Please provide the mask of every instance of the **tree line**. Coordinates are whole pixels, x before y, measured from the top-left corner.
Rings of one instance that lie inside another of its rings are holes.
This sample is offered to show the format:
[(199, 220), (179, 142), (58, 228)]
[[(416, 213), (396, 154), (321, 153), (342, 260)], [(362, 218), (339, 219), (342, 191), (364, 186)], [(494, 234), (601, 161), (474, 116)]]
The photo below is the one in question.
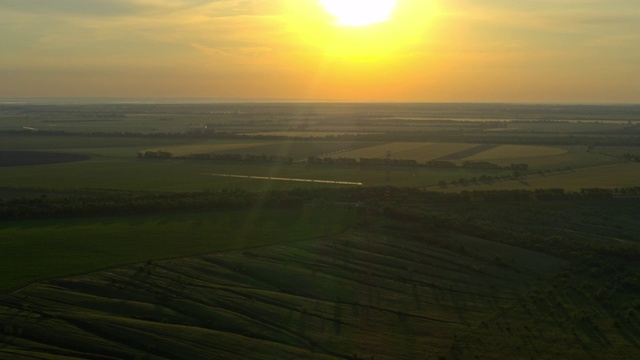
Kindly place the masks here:
[(157, 159), (181, 159), (200, 160), (223, 161), (245, 162), (256, 163), (274, 163), (289, 164), (293, 162), (293, 158), (275, 155), (267, 155), (263, 154), (259, 155), (253, 154), (233, 154), (199, 153), (180, 156), (174, 156), (171, 152), (163, 151), (144, 151), (138, 153), (138, 158)]
[(440, 160), (434, 160), (423, 162), (419, 162), (413, 159), (397, 159), (375, 158), (346, 158), (342, 157), (338, 158), (310, 156), (307, 159), (307, 163), (312, 164), (347, 165), (360, 165), (383, 166), (418, 167), (453, 168), (480, 169), (511, 170), (526, 171), (530, 167), (525, 163), (521, 163), (517, 164), (513, 163), (507, 166), (501, 166), (494, 163), (483, 161), (465, 161), (459, 165), (452, 161)]
[[(314, 138), (314, 141), (387, 141), (391, 142), (404, 141), (412, 141), (465, 142), (501, 144), (540, 145), (573, 145), (596, 146), (636, 146), (640, 141), (640, 136), (632, 133), (596, 135), (592, 134), (578, 136), (574, 135), (541, 136), (537, 134), (530, 135), (526, 134), (516, 134), (508, 136), (473, 132), (430, 132), (424, 131), (402, 132), (398, 131), (384, 134), (344, 134)], [(27, 132), (23, 130), (14, 130), (0, 131), (0, 134), (38, 136), (65, 136), (98, 137), (185, 139), (214, 139), (275, 140), (288, 140), (293, 139), (308, 140), (308, 137), (296, 137), (277, 135), (262, 135), (240, 134), (228, 131), (208, 129), (204, 131), (178, 132), (164, 132), (146, 133), (122, 131), (108, 132), (41, 131)]]
[(149, 214), (170, 212), (224, 210), (241, 210), (255, 207), (278, 208), (302, 208), (303, 200), (285, 192), (274, 191), (259, 193), (234, 189), (215, 192), (208, 191), (194, 192), (164, 193), (150, 192), (107, 192), (87, 195), (77, 194), (54, 196), (25, 197), (8, 199), (0, 199), (0, 220), (84, 217), (120, 215)]
[(430, 191), (409, 187), (374, 187), (328, 188), (303, 188), (262, 192), (252, 192), (235, 189), (228, 189), (219, 191), (179, 192), (164, 193), (156, 192), (120, 192), (59, 194), (59, 196), (31, 196), (7, 199), (0, 199), (0, 219), (5, 220), (144, 214), (187, 211), (236, 210), (256, 208), (301, 208), (305, 206), (331, 206), (350, 204), (357, 204), (360, 210), (373, 213), (383, 212), (385, 208), (392, 207), (401, 212), (411, 204), (447, 204), (481, 202), (502, 202), (511, 201), (520, 203), (524, 201), (585, 200), (610, 199), (616, 196), (640, 196), (640, 187), (617, 189), (583, 189), (579, 192), (570, 192), (560, 189), (463, 191), (458, 193), (449, 193)]
[[(414, 159), (359, 158), (360, 159), (340, 157), (338, 158), (327, 157), (309, 156), (306, 163), (313, 165), (350, 165), (373, 166), (416, 167), (447, 168), (482, 169), (502, 170), (525, 171), (529, 170), (529, 165), (525, 163), (515, 163), (505, 166), (501, 166), (497, 164), (485, 161), (465, 161), (459, 165), (452, 161), (440, 160), (434, 160), (423, 162), (419, 162)], [(293, 163), (294, 158), (274, 155), (257, 154), (211, 153), (199, 153), (186, 155), (176, 156), (171, 152), (158, 150), (158, 151), (149, 150), (138, 152), (138, 158), (153, 159), (180, 159), (201, 160), (224, 161), (259, 163), (274, 163), (289, 164)]]

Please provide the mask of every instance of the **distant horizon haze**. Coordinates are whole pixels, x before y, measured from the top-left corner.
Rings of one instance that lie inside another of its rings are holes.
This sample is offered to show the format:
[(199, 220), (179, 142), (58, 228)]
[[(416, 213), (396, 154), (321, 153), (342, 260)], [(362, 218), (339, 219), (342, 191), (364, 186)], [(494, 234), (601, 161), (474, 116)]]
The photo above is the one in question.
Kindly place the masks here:
[(299, 99), (245, 98), (207, 98), (175, 97), (52, 97), (20, 97), (16, 98), (0, 97), (0, 105), (53, 105), (57, 104), (70, 105), (97, 104), (101, 105), (118, 104), (147, 104), (151, 105), (174, 104), (218, 104), (233, 103), (244, 104), (257, 103), (292, 104), (305, 103), (320, 104), (324, 103), (347, 104), (396, 104), (453, 105), (457, 104), (464, 105), (537, 105), (546, 106), (550, 105), (567, 106), (640, 106), (640, 101), (636, 102), (546, 102), (524, 101), (520, 102), (500, 101), (396, 101), (373, 100), (375, 101), (357, 100), (323, 99)]

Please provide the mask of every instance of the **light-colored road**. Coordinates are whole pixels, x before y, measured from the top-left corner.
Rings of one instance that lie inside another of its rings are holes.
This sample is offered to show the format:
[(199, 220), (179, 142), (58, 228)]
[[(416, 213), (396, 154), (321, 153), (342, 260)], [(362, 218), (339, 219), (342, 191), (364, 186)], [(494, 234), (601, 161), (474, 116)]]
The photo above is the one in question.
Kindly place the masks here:
[(212, 176), (225, 177), (237, 178), (252, 179), (266, 180), (279, 181), (302, 182), (319, 183), (329, 184), (352, 185), (361, 186), (364, 184), (360, 182), (350, 182), (342, 181), (324, 180), (310, 179), (288, 178), (275, 177), (255, 176), (244, 175), (224, 174), (217, 174), (213, 173), (208, 175)]

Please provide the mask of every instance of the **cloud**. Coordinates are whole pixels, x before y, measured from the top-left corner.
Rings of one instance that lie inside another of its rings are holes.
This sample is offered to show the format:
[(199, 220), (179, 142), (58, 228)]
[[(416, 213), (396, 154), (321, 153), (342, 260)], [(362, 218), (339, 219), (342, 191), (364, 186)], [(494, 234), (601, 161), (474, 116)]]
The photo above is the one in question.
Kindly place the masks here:
[(155, 42), (181, 42), (188, 44), (194, 41), (204, 41), (208, 38), (215, 38), (217, 42), (226, 42), (225, 46), (235, 38), (242, 38), (245, 42), (263, 38), (260, 32), (249, 33), (264, 23), (260, 21), (273, 15), (263, 5), (255, 5), (261, 2), (246, 0), (120, 0), (5, 0), (0, 3), (0, 16), (8, 20), (0, 25), (0, 31), (4, 32), (19, 29), (18, 38), (22, 37), (22, 46), (27, 46), (52, 48), (58, 44), (63, 47), (84, 45), (98, 41), (125, 39), (137, 39)]
[(449, 3), (446, 7), (448, 11), (447, 15), (453, 18), (466, 19), (514, 28), (528, 28), (543, 31), (581, 31), (588, 27), (597, 26), (614, 28), (627, 25), (640, 26), (640, 9), (634, 1), (616, 0), (599, 1), (577, 0), (541, 0), (515, 1), (497, 0), (480, 2), (465, 0), (457, 0)]
[(46, 15), (75, 14), (84, 15), (107, 16), (119, 16), (129, 14), (137, 9), (136, 2), (121, 0), (112, 0), (108, 1), (102, 0), (57, 0), (53, 1), (49, 0), (3, 0), (0, 4), (0, 10), (10, 11), (24, 13)]
[(126, 16), (148, 13), (154, 13), (169, 12), (198, 7), (204, 5), (216, 3), (233, 3), (238, 1), (228, 0), (177, 0), (173, 1), (165, 0), (3, 0), (0, 4), (0, 10), (10, 11), (23, 13), (49, 15), (53, 16), (66, 15), (85, 15), (101, 17)]
[[(385, 40), (382, 26), (376, 36), (366, 37), (366, 28), (357, 34), (326, 25), (315, 0), (0, 0), (0, 34), (11, 34), (1, 38), (0, 70), (13, 74), (11, 84), (5, 84), (6, 92), (23, 82), (43, 85), (62, 83), (72, 76), (79, 90), (84, 82), (96, 87), (101, 83), (112, 84), (102, 90), (117, 92), (127, 88), (153, 92), (161, 82), (168, 92), (181, 89), (192, 94), (209, 89), (208, 82), (213, 80), (221, 93), (232, 88), (239, 97), (243, 91), (264, 91), (269, 94), (276, 89), (287, 92), (287, 82), (297, 85), (296, 95), (316, 77), (326, 73), (326, 94), (342, 88), (345, 95), (366, 83), (375, 92), (377, 84), (414, 83), (414, 88), (437, 81), (452, 88), (472, 79), (485, 79), (509, 85), (517, 79), (527, 79), (532, 87), (541, 79), (557, 79), (559, 75), (588, 73), (596, 66), (605, 74), (607, 68), (630, 69), (636, 66), (639, 52), (640, 8), (626, 0), (528, 0), (517, 2), (510, 0), (429, 0), (439, 4), (431, 9), (424, 0), (405, 0), (407, 25)], [(350, 51), (357, 55), (360, 48), (375, 54), (362, 60), (338, 56)], [(624, 80), (638, 79), (636, 74)]]

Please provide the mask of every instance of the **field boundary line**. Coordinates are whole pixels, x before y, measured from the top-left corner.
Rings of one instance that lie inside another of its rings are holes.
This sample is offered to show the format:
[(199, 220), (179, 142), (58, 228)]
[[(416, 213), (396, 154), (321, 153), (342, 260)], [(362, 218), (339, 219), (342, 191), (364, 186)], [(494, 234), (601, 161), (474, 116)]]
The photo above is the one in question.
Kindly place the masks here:
[(245, 247), (237, 249), (220, 250), (189, 255), (155, 259), (150, 259), (99, 268), (95, 269), (61, 276), (54, 276), (46, 278), (15, 288), (0, 291), (0, 298), (16, 294), (31, 287), (51, 280), (66, 279), (120, 268), (127, 267), (148, 262), (161, 262), (184, 259), (231, 252), (252, 250), (274, 246), (285, 245), (308, 241), (317, 241), (340, 236), (351, 230), (356, 225), (351, 225), (344, 229), (333, 234), (325, 235), (304, 239), (297, 239), (278, 243)]

